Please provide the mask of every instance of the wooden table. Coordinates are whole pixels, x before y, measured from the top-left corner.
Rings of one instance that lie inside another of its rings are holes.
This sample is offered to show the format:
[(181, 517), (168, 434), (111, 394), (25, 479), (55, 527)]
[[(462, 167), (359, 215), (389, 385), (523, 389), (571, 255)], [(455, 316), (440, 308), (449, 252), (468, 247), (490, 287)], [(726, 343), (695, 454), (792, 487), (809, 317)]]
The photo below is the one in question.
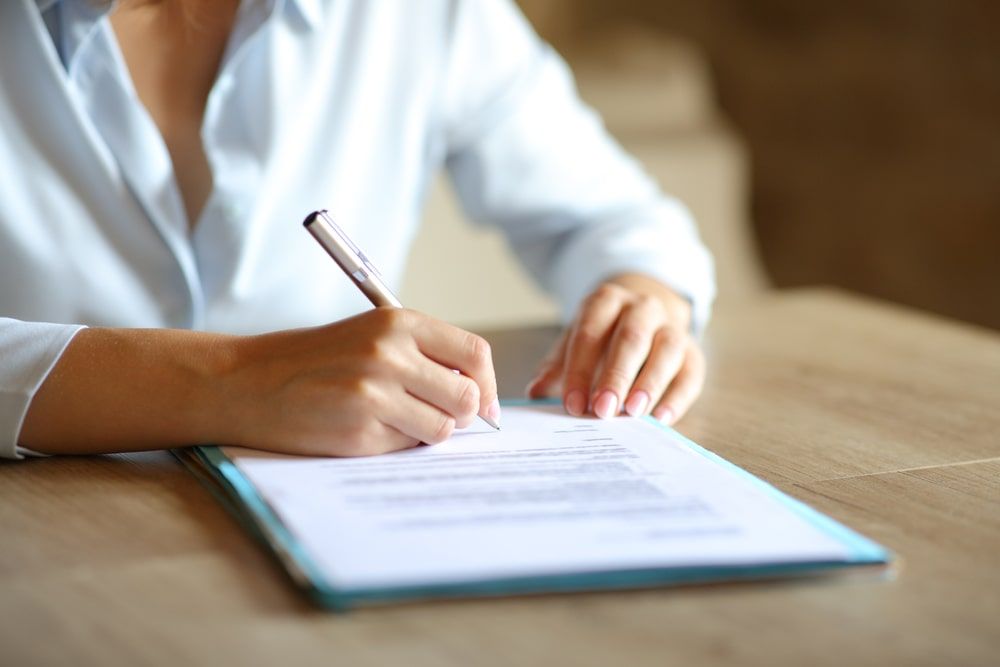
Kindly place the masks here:
[[(312, 608), (265, 552), (243, 532), (202, 487), (167, 454), (37, 460), (0, 464), (0, 664), (328, 664), (365, 665), (598, 664), (983, 665), (1000, 663), (1000, 335), (828, 290), (786, 292), (718, 312), (706, 345), (712, 369), (704, 396), (679, 430), (712, 450), (896, 551), (902, 566), (894, 579), (842, 578), (732, 584), (656, 590), (410, 604), (337, 615)], [(493, 334), (503, 393), (515, 395), (553, 334), (545, 329)]]

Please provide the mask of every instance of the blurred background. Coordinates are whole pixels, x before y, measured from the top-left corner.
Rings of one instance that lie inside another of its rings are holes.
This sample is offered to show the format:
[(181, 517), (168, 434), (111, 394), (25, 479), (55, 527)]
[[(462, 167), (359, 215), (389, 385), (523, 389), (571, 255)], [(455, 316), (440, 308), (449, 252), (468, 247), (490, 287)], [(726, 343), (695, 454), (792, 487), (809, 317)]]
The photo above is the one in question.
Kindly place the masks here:
[[(718, 264), (721, 303), (768, 289), (806, 285), (833, 285), (992, 328), (1000, 328), (1000, 3), (995, 0), (815, 0), (805, 3), (788, 0), (520, 0), (519, 5), (537, 29), (572, 65), (582, 97), (601, 112), (609, 129), (646, 167), (666, 191), (683, 199), (692, 209)], [(468, 327), (507, 326), (555, 318), (555, 307), (523, 275), (494, 233), (463, 224), (445, 183), (437, 183), (427, 207), (427, 222), (415, 248), (403, 294), (404, 302)], [(454, 281), (455, 276), (481, 275), (480, 281)]]

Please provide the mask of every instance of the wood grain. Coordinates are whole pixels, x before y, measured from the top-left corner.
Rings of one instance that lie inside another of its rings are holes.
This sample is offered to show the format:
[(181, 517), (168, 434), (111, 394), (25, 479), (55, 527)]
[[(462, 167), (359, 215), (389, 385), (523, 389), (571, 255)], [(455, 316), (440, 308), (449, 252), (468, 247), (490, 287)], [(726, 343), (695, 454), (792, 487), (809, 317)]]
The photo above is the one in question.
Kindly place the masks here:
[(831, 291), (802, 290), (759, 300), (718, 314), (707, 342), (710, 370), (705, 395), (680, 427), (688, 436), (757, 474), (774, 479), (805, 481), (1000, 457), (1000, 337), (994, 332)]
[[(1000, 615), (1000, 445), (997, 410), (1000, 400), (1000, 336), (831, 292), (805, 291), (771, 297), (720, 312), (707, 343), (713, 368), (705, 397), (679, 427), (684, 433), (896, 551), (902, 564), (894, 579), (860, 576), (624, 592), (408, 604), (341, 615), (316, 610), (294, 589), (274, 561), (229, 517), (214, 498), (166, 454), (49, 459), (0, 464), (0, 664), (348, 664), (355, 665), (630, 664), (914, 664), (995, 665), (1000, 651), (996, 620)], [(554, 331), (490, 332), (505, 394), (518, 394)]]

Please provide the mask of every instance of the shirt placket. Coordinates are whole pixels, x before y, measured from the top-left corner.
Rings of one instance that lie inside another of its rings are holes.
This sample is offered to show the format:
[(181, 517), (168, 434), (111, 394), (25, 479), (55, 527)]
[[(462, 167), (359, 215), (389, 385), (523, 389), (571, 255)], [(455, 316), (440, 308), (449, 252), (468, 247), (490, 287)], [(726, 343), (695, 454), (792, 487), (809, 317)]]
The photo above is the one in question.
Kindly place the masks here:
[(187, 289), (189, 305), (185, 321), (170, 322), (174, 326), (200, 329), (204, 320), (204, 301), (198, 269), (190, 239), (187, 219), (168, 150), (159, 130), (138, 97), (108, 21), (104, 19), (95, 23), (89, 36), (75, 51), (69, 67), (70, 80), (91, 121), (114, 156), (122, 172), (123, 179), (174, 257)]
[(123, 178), (175, 258), (187, 288), (189, 305), (186, 321), (171, 322), (174, 326), (201, 329), (206, 325), (208, 302), (207, 293), (236, 278), (254, 193), (260, 177), (260, 162), (253, 154), (247, 123), (253, 120), (240, 113), (240, 92), (235, 90), (238, 68), (256, 34), (280, 4), (270, 0), (250, 0), (241, 5), (220, 71), (209, 95), (202, 127), (203, 146), (213, 175), (213, 189), (193, 230), (182, 200), (170, 154), (159, 130), (139, 98), (109, 22), (80, 3), (66, 3), (66, 23), (71, 26), (72, 54), (69, 64), (70, 78), (92, 121), (121, 168)]
[(241, 289), (241, 270), (247, 262), (253, 263), (254, 254), (247, 247), (253, 232), (255, 205), (262, 177), (263, 156), (259, 153), (255, 127), (260, 123), (255, 114), (268, 97), (260, 82), (254, 79), (261, 73), (245, 72), (246, 61), (252, 57), (262, 30), (279, 6), (266, 1), (243, 2), (236, 18), (232, 34), (215, 81), (208, 96), (202, 129), (202, 142), (213, 177), (212, 191), (192, 233), (192, 242), (208, 306), (232, 296), (228, 292)]

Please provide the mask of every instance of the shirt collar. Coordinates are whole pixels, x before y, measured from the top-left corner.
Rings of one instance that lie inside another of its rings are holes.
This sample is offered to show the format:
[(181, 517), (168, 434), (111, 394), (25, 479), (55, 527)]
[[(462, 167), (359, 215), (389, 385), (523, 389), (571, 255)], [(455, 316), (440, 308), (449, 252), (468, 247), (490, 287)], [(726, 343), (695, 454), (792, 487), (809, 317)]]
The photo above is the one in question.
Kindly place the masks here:
[[(300, 15), (310, 28), (315, 29), (320, 26), (322, 15), (322, 11), (321, 0), (286, 0), (290, 5), (294, 6)], [(44, 12), (61, 0), (35, 0), (40, 12)]]
[(287, 0), (288, 4), (295, 8), (308, 27), (314, 30), (320, 28), (323, 11), (321, 0)]
[[(79, 49), (86, 43), (93, 33), (98, 21), (111, 11), (119, 0), (104, 2), (97, 2), (93, 0), (35, 0), (41, 16), (46, 17), (46, 23), (65, 67), (69, 70)], [(291, 8), (308, 30), (316, 30), (321, 26), (323, 13), (322, 0), (242, 0), (243, 4), (252, 3), (263, 3), (267, 8), (268, 13), (275, 9)], [(58, 5), (62, 6), (64, 14), (46, 15)]]
[(91, 39), (101, 19), (113, 9), (114, 2), (98, 2), (90, 0), (36, 0), (39, 11), (45, 22), (60, 58), (67, 71), (71, 70), (78, 51)]

